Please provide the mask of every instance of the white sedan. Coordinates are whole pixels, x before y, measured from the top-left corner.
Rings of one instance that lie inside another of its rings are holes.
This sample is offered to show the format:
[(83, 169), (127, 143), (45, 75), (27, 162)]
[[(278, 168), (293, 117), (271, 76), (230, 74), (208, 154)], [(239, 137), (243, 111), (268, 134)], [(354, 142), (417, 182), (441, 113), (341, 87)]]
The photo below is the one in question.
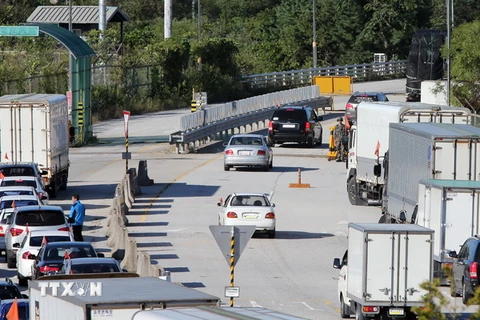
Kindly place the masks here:
[(0, 179), (0, 187), (7, 187), (28, 186), (33, 187), (44, 204), (48, 204), (49, 200), (49, 196), (47, 192), (43, 188), (43, 184), (39, 178), (35, 176), (8, 176)]
[(269, 195), (260, 193), (232, 193), (223, 201), (218, 202), (217, 205), (221, 207), (218, 217), (219, 225), (230, 226), (234, 225), (237, 226), (256, 226), (256, 232), (268, 233), (269, 238), (275, 238), (275, 233), (276, 221), (274, 207), (276, 206), (269, 200), (271, 200)]
[(21, 244), (14, 244), (14, 247), (18, 245), (19, 249), (16, 253), (17, 274), (19, 285), (26, 286), (29, 278), (32, 276), (32, 266), (36, 256), (45, 241), (46, 243), (64, 241), (75, 241), (72, 233), (68, 231), (46, 230), (48, 231), (32, 231), (27, 233)]

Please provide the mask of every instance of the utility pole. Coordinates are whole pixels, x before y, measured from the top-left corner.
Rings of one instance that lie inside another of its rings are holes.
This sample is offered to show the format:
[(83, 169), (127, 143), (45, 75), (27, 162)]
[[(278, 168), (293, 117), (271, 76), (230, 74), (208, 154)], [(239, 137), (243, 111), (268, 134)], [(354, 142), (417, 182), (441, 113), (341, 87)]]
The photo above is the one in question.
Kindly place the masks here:
[(447, 81), (446, 85), (447, 87), (446, 91), (447, 101), (447, 105), (450, 105), (450, 93), (451, 89), (450, 82), (450, 52), (451, 34), (450, 30), (451, 26), (451, 16), (450, 7), (451, 9), (450, 1), (452, 0), (446, 0), (447, 18), (446, 16), (447, 24), (447, 57), (446, 61), (447, 65)]
[(317, 46), (316, 37), (317, 39), (316, 30), (316, 4), (315, 0), (312, 0), (313, 8), (312, 12), (313, 20), (312, 18), (313, 29), (313, 40), (312, 44), (313, 54), (313, 68), (317, 68)]
[(197, 0), (197, 6), (198, 13), (197, 11), (198, 28), (198, 41), (200, 41), (201, 37), (201, 7), (200, 0)]

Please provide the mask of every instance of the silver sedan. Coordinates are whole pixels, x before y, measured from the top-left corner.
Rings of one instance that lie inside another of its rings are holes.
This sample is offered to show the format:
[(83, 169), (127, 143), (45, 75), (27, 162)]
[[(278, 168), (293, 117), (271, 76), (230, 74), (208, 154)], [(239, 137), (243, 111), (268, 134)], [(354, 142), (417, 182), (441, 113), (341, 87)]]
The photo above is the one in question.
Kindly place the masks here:
[(266, 171), (267, 171), (273, 167), (273, 152), (271, 148), (268, 144), (264, 136), (256, 134), (239, 134), (231, 136), (229, 142), (224, 144), (225, 148), (224, 155), (224, 170), (229, 171), (231, 167), (259, 167)]

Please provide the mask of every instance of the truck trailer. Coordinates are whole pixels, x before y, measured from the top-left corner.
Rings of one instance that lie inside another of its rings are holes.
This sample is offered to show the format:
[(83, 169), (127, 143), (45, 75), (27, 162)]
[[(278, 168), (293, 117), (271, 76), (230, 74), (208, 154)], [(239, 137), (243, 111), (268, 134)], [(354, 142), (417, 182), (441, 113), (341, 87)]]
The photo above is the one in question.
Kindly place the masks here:
[(348, 223), (348, 249), (342, 260), (335, 258), (333, 264), (334, 268), (341, 270), (338, 279), (338, 291), (342, 318), (349, 318), (351, 314), (355, 314), (356, 319), (372, 318), (379, 319), (416, 319), (416, 315), (412, 312), (411, 307), (423, 305), (422, 297), (426, 292), (420, 285), (425, 282), (432, 281), (432, 251), (434, 236), (433, 230), (414, 224), (385, 224), (363, 223)]
[(136, 313), (142, 310), (167, 309), (174, 307), (193, 307), (202, 305), (209, 306), (220, 306), (220, 298), (167, 281), (152, 277), (125, 277), (99, 278), (81, 275), (85, 277), (52, 276), (44, 277), (29, 283), (30, 319), (51, 320), (102, 320), (106, 319), (125, 320), (131, 320)]
[(389, 123), (398, 123), (435, 122), (468, 124), (473, 117), (470, 111), (465, 108), (418, 103), (394, 102), (361, 102), (357, 107), (357, 123), (350, 128), (347, 184), (347, 194), (352, 205), (381, 205), (384, 192), (385, 179), (384, 156), (389, 147)]
[(20, 94), (16, 95), (5, 95), (0, 97), (0, 162), (30, 162), (37, 163), (41, 170), (46, 172), (43, 176), (44, 183), (50, 196), (55, 197), (58, 189), (65, 190), (67, 186), (69, 166), (69, 156), (68, 103), (65, 95), (55, 94)]
[(480, 181), (464, 180), (436, 180), (429, 179), (420, 181), (418, 193), (418, 211), (416, 219), (417, 224), (431, 229), (435, 231), (436, 240), (433, 247), (434, 271), (434, 277), (439, 278), (442, 284), (447, 285), (448, 275), (445, 271), (445, 267), (450, 266), (455, 260), (448, 255), (450, 251), (458, 251), (458, 249), (465, 241), (469, 237), (479, 234), (480, 204)]
[(480, 128), (469, 125), (461, 124), (426, 123), (391, 123), (386, 175), (386, 193), (383, 200), (382, 209), (382, 216), (379, 222), (392, 223), (415, 223), (418, 209), (418, 199), (419, 181), (425, 179), (458, 180), (480, 180)]

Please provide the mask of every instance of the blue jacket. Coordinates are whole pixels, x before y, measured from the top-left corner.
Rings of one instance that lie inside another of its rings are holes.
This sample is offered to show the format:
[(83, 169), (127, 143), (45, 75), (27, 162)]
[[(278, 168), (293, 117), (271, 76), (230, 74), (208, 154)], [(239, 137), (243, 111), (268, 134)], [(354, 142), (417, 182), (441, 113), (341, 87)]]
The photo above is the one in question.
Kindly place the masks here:
[(85, 206), (78, 200), (71, 206), (69, 218), (74, 218), (74, 223), (71, 224), (73, 225), (83, 225), (83, 223), (85, 215)]

